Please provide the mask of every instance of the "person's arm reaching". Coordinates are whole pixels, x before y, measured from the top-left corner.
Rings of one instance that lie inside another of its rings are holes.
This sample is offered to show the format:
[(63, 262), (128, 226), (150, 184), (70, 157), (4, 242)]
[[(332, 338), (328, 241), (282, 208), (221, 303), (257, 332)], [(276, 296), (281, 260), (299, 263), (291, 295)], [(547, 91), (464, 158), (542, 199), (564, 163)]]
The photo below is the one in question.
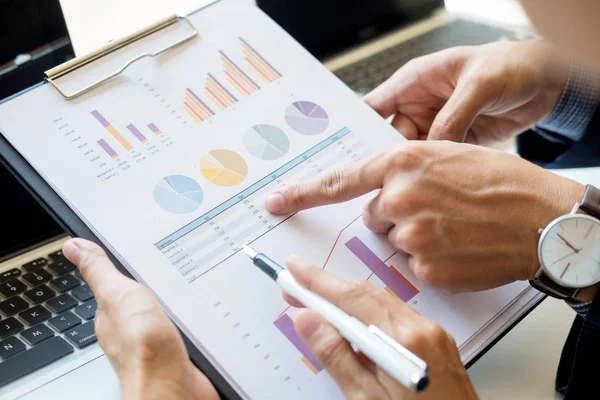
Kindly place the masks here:
[(388, 80), (365, 97), (365, 101), (384, 118), (393, 117), (392, 124), (408, 139), (446, 140), (486, 145), (506, 140), (532, 127), (549, 116), (555, 108), (563, 92), (569, 69), (568, 61), (562, 59), (543, 41), (496, 43), (480, 46), (452, 48), (413, 60), (401, 68)]
[(363, 220), (366, 226), (376, 232), (387, 233), (391, 245), (409, 255), (409, 265), (417, 278), (424, 284), (452, 291), (471, 291), (488, 289), (520, 280), (532, 279), (539, 268), (537, 253), (538, 231), (557, 217), (569, 213), (575, 203), (581, 199), (584, 191), (583, 185), (552, 173), (512, 155), (478, 146), (447, 142), (414, 141), (401, 144), (397, 148), (308, 181), (295, 183), (267, 196), (264, 207), (271, 213), (286, 214), (308, 208), (346, 201), (377, 189), (381, 191), (364, 207)]

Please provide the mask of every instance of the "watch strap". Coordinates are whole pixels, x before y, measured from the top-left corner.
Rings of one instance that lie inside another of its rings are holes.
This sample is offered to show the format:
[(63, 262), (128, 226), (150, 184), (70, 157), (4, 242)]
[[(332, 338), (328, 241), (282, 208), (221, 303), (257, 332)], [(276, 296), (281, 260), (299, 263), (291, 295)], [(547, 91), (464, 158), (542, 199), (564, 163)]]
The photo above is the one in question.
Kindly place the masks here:
[(542, 292), (547, 294), (552, 297), (559, 299), (573, 299), (578, 293), (581, 290), (577, 288), (567, 288), (559, 285), (550, 279), (547, 275), (540, 271), (534, 280), (529, 281), (532, 286)]
[(600, 189), (588, 184), (585, 191), (583, 198), (579, 206), (580, 209), (584, 211), (584, 212), (597, 218), (600, 218)]

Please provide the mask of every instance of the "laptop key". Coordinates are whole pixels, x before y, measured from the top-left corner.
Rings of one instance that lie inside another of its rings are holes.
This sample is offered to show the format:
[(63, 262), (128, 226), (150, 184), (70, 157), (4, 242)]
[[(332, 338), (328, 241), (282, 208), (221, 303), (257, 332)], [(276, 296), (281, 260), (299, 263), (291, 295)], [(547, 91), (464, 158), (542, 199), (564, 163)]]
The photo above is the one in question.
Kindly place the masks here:
[(94, 296), (89, 287), (86, 283), (84, 285), (77, 287), (76, 288), (72, 290), (71, 294), (80, 301), (84, 302), (94, 297)]
[(0, 311), (6, 315), (9, 316), (20, 312), (26, 310), (30, 307), (29, 303), (20, 297), (16, 296), (10, 299), (0, 302)]
[(77, 269), (73, 271), (73, 275), (79, 279), (83, 281), (85, 281), (82, 276), (80, 271)]
[(46, 302), (46, 306), (52, 311), (57, 314), (67, 310), (74, 307), (78, 304), (77, 300), (68, 294), (62, 294), (57, 297), (51, 299)]
[(33, 346), (41, 342), (54, 336), (54, 332), (44, 324), (40, 324), (25, 330), (19, 334), (29, 343), (29, 344)]
[(29, 272), (41, 267), (42, 267), (48, 264), (48, 260), (45, 258), (39, 258), (35, 260), (22, 265), (22, 267), (24, 270)]
[(65, 332), (65, 337), (70, 341), (78, 348), (80, 349), (97, 341), (97, 339), (94, 327), (94, 322), (90, 321), (83, 324), (79, 326), (72, 328)]
[(8, 281), (21, 275), (21, 270), (16, 268), (13, 268), (13, 269), (0, 273), (0, 283), (3, 283)]
[(80, 317), (85, 320), (93, 319), (97, 308), (97, 304), (95, 300), (93, 299), (87, 302), (80, 305), (76, 307), (73, 311)]
[(57, 316), (50, 319), (48, 322), (51, 326), (59, 332), (63, 332), (72, 327), (80, 324), (81, 320), (77, 317), (70, 311), (65, 311)]
[(21, 293), (27, 289), (26, 285), (18, 279), (13, 279), (0, 285), (0, 293), (6, 297), (10, 297), (17, 294)]
[(63, 256), (62, 250), (58, 250), (58, 251), (48, 254), (48, 256), (51, 260), (56, 261), (63, 259), (64, 259), (64, 254)]
[(29, 326), (34, 325), (44, 321), (51, 317), (52, 315), (47, 309), (40, 305), (37, 305), (19, 314), (19, 317), (26, 321)]
[(46, 285), (41, 285), (24, 293), (24, 296), (31, 300), (35, 304), (43, 302), (55, 296), (55, 292)]
[(21, 277), (28, 283), (33, 286), (44, 283), (49, 281), (54, 277), (49, 272), (44, 269), (40, 269), (26, 274)]
[(54, 337), (35, 346), (0, 363), (0, 387), (12, 382), (41, 368), (73, 352), (73, 347), (66, 342), (62, 337)]
[(0, 322), (0, 338), (4, 338), (12, 335), (22, 330), (24, 326), (22, 323), (17, 320), (13, 317), (10, 317)]
[(61, 259), (48, 265), (48, 267), (55, 275), (60, 276), (70, 272), (76, 269), (76, 266), (65, 259)]
[(58, 292), (62, 293), (67, 291), (81, 284), (81, 281), (77, 279), (77, 278), (70, 274), (66, 274), (50, 282), (50, 283)]
[(7, 339), (0, 342), (0, 356), (2, 359), (6, 359), (20, 352), (25, 350), (25, 346), (20, 340), (13, 336)]

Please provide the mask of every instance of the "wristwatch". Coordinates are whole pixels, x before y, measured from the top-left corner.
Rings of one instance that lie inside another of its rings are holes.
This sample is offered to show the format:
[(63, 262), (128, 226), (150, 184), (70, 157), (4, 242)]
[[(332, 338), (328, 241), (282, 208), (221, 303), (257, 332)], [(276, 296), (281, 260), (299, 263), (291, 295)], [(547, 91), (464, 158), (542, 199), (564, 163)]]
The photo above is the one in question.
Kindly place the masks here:
[(576, 301), (578, 296), (583, 289), (597, 285), (600, 281), (600, 190), (592, 185), (587, 185), (582, 201), (575, 204), (571, 213), (557, 218), (544, 229), (539, 230), (538, 254), (540, 268), (534, 279), (529, 281), (533, 287), (550, 296), (561, 299), (568, 299)]

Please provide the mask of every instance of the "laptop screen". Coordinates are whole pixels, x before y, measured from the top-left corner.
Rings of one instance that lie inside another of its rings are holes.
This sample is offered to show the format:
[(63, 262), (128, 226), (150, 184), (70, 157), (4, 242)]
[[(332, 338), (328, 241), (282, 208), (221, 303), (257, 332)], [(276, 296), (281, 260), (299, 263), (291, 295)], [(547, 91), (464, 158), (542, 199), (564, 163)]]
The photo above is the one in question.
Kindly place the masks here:
[[(0, 99), (7, 97), (39, 82), (43, 79), (44, 71), (73, 57), (73, 53), (66, 26), (58, 0), (0, 0), (0, 84)], [(0, 164), (1, 221), (0, 259), (8, 255), (60, 234), (61, 230), (53, 220), (2, 164)]]
[(256, 0), (257, 5), (280, 25), (317, 58), (323, 59), (348, 48), (358, 45), (377, 36), (426, 16), (436, 9), (444, 6), (444, 0), (284, 0)]

